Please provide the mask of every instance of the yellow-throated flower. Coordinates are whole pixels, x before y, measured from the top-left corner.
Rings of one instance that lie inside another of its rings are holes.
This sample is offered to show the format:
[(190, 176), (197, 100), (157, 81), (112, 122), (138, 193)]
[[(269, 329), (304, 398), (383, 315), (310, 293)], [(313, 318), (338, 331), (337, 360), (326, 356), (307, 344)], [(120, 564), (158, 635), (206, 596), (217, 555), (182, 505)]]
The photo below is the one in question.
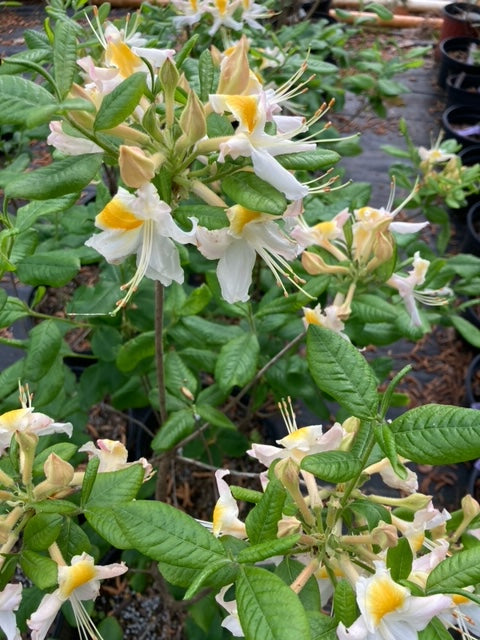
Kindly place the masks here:
[(306, 130), (303, 118), (300, 123), (295, 119), (295, 128), (280, 133), (270, 134), (265, 132), (265, 127), (267, 120), (266, 100), (264, 94), (252, 95), (224, 95), (216, 94), (209, 97), (210, 103), (214, 111), (218, 113), (229, 112), (238, 123), (234, 134), (227, 140), (220, 143), (219, 162), (224, 162), (226, 155), (234, 159), (241, 157), (251, 157), (254, 173), (283, 193), (289, 200), (299, 200), (308, 194), (308, 187), (299, 182), (297, 178), (280, 164), (274, 157), (278, 155), (311, 151), (316, 149), (315, 143), (303, 141), (297, 141), (291, 140), (295, 135)]
[(55, 591), (44, 596), (38, 608), (31, 616), (27, 623), (31, 631), (31, 640), (43, 640), (46, 636), (50, 627), (63, 604), (68, 601), (70, 602), (81, 637), (96, 640), (103, 640), (86, 610), (83, 602), (93, 600), (98, 596), (101, 580), (121, 575), (129, 569), (124, 563), (118, 563), (102, 566), (95, 565), (92, 557), (85, 553), (73, 557), (70, 566), (58, 566), (58, 587)]
[(137, 269), (132, 279), (122, 287), (127, 293), (121, 304), (126, 304), (144, 276), (159, 281), (167, 287), (173, 281), (183, 283), (184, 276), (177, 248), (174, 241), (183, 244), (194, 242), (195, 232), (195, 222), (192, 230), (188, 232), (181, 230), (172, 219), (170, 207), (160, 199), (154, 186), (149, 182), (132, 194), (120, 187), (116, 195), (96, 217), (95, 223), (103, 232), (91, 237), (85, 244), (100, 252), (108, 262), (115, 264), (122, 262), (128, 256), (137, 254)]
[(228, 302), (248, 301), (249, 289), (252, 279), (252, 272), (257, 254), (262, 258), (274, 275), (278, 285), (283, 287), (280, 276), (285, 277), (295, 284), (295, 274), (287, 261), (295, 258), (298, 251), (297, 243), (284, 232), (277, 222), (274, 216), (247, 209), (240, 205), (235, 205), (226, 211), (231, 226), (216, 230), (209, 230), (201, 226), (197, 227), (197, 242), (199, 251), (209, 259), (218, 259), (217, 274), (223, 298)]
[(376, 569), (375, 574), (369, 577), (360, 576), (355, 585), (357, 603), (360, 610), (361, 615), (348, 629), (340, 622), (337, 631), (338, 640), (417, 640), (419, 631), (424, 629), (432, 618), (449, 608), (451, 601), (449, 597), (442, 595), (435, 595), (422, 597), (412, 596), (407, 588), (393, 581), (388, 570), (382, 562), (374, 562)]

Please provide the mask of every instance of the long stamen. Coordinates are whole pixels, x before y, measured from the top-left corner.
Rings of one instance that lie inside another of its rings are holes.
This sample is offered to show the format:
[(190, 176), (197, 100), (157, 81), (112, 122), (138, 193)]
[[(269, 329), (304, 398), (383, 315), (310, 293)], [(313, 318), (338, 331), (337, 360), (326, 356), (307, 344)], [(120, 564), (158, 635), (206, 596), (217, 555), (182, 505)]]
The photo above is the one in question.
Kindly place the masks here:
[(81, 640), (103, 640), (103, 637), (98, 630), (86, 610), (84, 604), (75, 596), (70, 600), (78, 630)]
[(286, 427), (289, 434), (293, 433), (294, 431), (298, 430), (298, 428), (292, 402), (290, 395), (287, 400), (283, 399), (277, 404), (279, 408)]
[(143, 235), (140, 255), (135, 273), (132, 279), (121, 286), (121, 290), (127, 290), (126, 296), (117, 302), (117, 308), (112, 313), (114, 316), (120, 309), (125, 307), (134, 293), (137, 289), (145, 274), (148, 268), (153, 247), (154, 225), (153, 220), (146, 220), (143, 225)]

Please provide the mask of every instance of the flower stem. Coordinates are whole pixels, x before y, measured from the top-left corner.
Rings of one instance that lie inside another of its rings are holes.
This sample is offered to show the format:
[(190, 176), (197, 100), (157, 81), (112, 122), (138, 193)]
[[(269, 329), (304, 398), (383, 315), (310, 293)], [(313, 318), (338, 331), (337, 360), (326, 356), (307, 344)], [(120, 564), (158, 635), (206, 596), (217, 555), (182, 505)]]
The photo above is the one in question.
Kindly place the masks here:
[(159, 411), (161, 423), (160, 427), (164, 424), (167, 418), (166, 403), (166, 395), (164, 369), (163, 327), (164, 287), (158, 280), (155, 284), (155, 351), (156, 367), (159, 401)]

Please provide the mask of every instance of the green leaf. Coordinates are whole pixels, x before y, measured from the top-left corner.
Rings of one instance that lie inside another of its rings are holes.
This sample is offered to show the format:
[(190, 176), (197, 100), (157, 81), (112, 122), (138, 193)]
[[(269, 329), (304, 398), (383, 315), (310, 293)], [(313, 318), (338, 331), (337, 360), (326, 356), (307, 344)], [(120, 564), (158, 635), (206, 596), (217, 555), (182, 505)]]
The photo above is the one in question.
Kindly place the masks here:
[(379, 522), (382, 521), (387, 523), (391, 523), (391, 516), (389, 511), (384, 506), (370, 502), (367, 500), (362, 500), (358, 499), (351, 502), (348, 506), (350, 510), (359, 515), (361, 519), (366, 521), (368, 525), (368, 529), (371, 530), (378, 526)]
[[(304, 640), (311, 640), (310, 627), (305, 611), (297, 595), (277, 576), (264, 569), (256, 567), (244, 567), (236, 584), (236, 596), (239, 618), (246, 640), (291, 640), (297, 638)], [(288, 624), (285, 624), (285, 614), (288, 610)]]
[(25, 550), (21, 552), (20, 561), (20, 565), (24, 573), (38, 588), (43, 590), (50, 589), (57, 585), (57, 581), (58, 567), (56, 563), (48, 557), (44, 556), (33, 551)]
[(394, 437), (387, 423), (383, 423), (375, 427), (375, 432), (376, 440), (382, 451), (388, 459), (395, 473), (400, 479), (407, 480), (408, 474), (406, 467), (400, 462), (396, 449)]
[(452, 324), (461, 336), (470, 344), (480, 350), (480, 330), (475, 326), (464, 318), (460, 316), (453, 315), (449, 317)]
[(371, 294), (362, 294), (352, 300), (352, 317), (359, 320), (365, 323), (390, 322), (394, 322), (397, 314), (397, 308), (378, 296)]
[(135, 499), (144, 479), (145, 472), (141, 463), (137, 463), (120, 470), (112, 472), (97, 473), (94, 483), (85, 505), (87, 509), (98, 507), (110, 507), (114, 504), (127, 502)]
[(34, 506), (36, 513), (49, 513), (58, 514), (71, 515), (78, 511), (78, 506), (71, 502), (64, 500), (47, 499), (47, 500), (35, 502)]
[[(305, 609), (317, 612), (321, 610), (320, 594), (318, 582), (314, 575), (310, 577), (302, 588), (298, 595)], [(289, 556), (286, 556), (282, 561), (275, 569), (275, 574), (280, 577), (286, 584), (291, 585), (297, 579), (301, 572), (305, 570), (305, 565)]]
[(53, 513), (38, 513), (29, 520), (24, 531), (24, 542), (27, 548), (34, 551), (38, 551), (45, 550), (55, 542), (61, 530), (63, 520), (63, 516)]
[(223, 413), (214, 407), (210, 405), (204, 405), (200, 404), (195, 406), (195, 410), (198, 415), (206, 422), (212, 425), (217, 427), (231, 430), (235, 430), (236, 428), (233, 422)]
[(71, 21), (64, 20), (59, 20), (55, 27), (55, 34), (53, 50), (54, 74), (55, 80), (60, 94), (63, 99), (66, 96), (72, 85), (77, 66), (76, 43), (75, 29)]
[(195, 426), (195, 419), (191, 409), (182, 409), (171, 414), (153, 440), (151, 445), (154, 452), (161, 452), (170, 450), (185, 438), (194, 432)]
[(376, 415), (378, 402), (375, 377), (364, 357), (357, 350), (354, 346), (337, 333), (317, 326), (310, 326), (307, 333), (307, 359), (312, 376), (319, 389), (329, 394), (352, 415), (361, 418), (368, 418)]
[(199, 97), (202, 102), (207, 102), (209, 95), (215, 92), (213, 84), (214, 82), (215, 69), (209, 48), (202, 51), (199, 57), (199, 65), (198, 70), (200, 86), (200, 93)]
[(242, 386), (249, 382), (255, 375), (259, 353), (259, 344), (256, 335), (252, 333), (243, 333), (243, 334), (231, 340), (221, 348), (215, 369), (215, 377), (221, 389), (227, 391), (236, 386)]
[(331, 167), (340, 160), (341, 156), (336, 151), (321, 149), (317, 149), (317, 150), (310, 152), (288, 154), (276, 156), (276, 158), (283, 167), (289, 170), (298, 170), (315, 171)]
[(188, 331), (190, 339), (194, 338), (193, 346), (197, 346), (204, 348), (208, 345), (222, 345), (239, 335), (243, 335), (242, 330), (237, 325), (222, 325), (217, 322), (213, 322), (198, 316), (189, 316), (182, 318), (181, 323)]
[(452, 640), (452, 635), (446, 628), (442, 622), (437, 618), (433, 618), (427, 626), (426, 628), (418, 632), (418, 640)]
[(224, 549), (219, 540), (193, 518), (166, 503), (139, 500), (126, 504), (119, 504), (111, 508), (103, 508), (103, 518), (98, 518), (98, 510), (86, 514), (91, 525), (108, 541), (114, 544), (116, 529), (129, 541), (131, 547), (158, 562), (164, 562), (182, 568), (194, 569), (200, 571), (210, 564), (227, 558)]
[(400, 580), (407, 579), (411, 572), (413, 559), (413, 554), (409, 543), (407, 539), (402, 537), (398, 541), (397, 545), (388, 549), (386, 560), (386, 565), (390, 570), (391, 576), (394, 581), (399, 582)]
[(122, 627), (117, 619), (113, 615), (109, 615), (102, 620), (98, 625), (98, 630), (102, 638), (107, 638), (110, 640), (123, 640), (124, 636), (123, 632)]
[(178, 398), (185, 399), (181, 390), (184, 386), (194, 395), (196, 393), (198, 382), (196, 377), (187, 366), (179, 354), (176, 351), (172, 350), (166, 353), (164, 362), (165, 380), (167, 390)]
[(196, 577), (190, 584), (184, 596), (184, 600), (187, 600), (193, 597), (211, 575), (216, 573), (227, 565), (232, 564), (230, 560), (226, 558), (223, 558), (205, 567)]
[(153, 358), (155, 351), (155, 331), (149, 331), (138, 335), (123, 344), (119, 349), (116, 360), (116, 364), (119, 370), (125, 373), (131, 371), (143, 360)]
[(347, 580), (342, 579), (336, 584), (333, 600), (333, 608), (336, 620), (341, 621), (347, 628), (358, 618), (358, 612), (354, 588), (352, 586)]
[(8, 184), (6, 188), (6, 195), (10, 198), (18, 198), (36, 200), (43, 200), (59, 197), (71, 193), (78, 193), (94, 179), (102, 162), (102, 154), (87, 154), (78, 156), (72, 156), (57, 160), (51, 164), (31, 172), (25, 173)]
[(80, 269), (80, 262), (79, 258), (72, 254), (61, 250), (44, 253), (40, 252), (25, 257), (18, 263), (17, 268), (18, 276), (23, 283), (33, 286), (45, 285), (55, 287), (61, 287), (69, 283), (77, 274)]
[(278, 556), (284, 555), (294, 547), (300, 538), (300, 534), (291, 535), (282, 537), (261, 542), (251, 545), (240, 552), (237, 557), (237, 561), (241, 563), (247, 563), (252, 564)]
[(78, 196), (69, 194), (60, 198), (46, 201), (33, 201), (24, 206), (20, 207), (17, 212), (15, 221), (17, 228), (21, 231), (25, 231), (31, 228), (35, 222), (40, 217), (46, 217), (61, 213), (75, 204)]
[(436, 405), (432, 404), (412, 409), (393, 421), (391, 427), (398, 453), (414, 462), (422, 464), (451, 464), (467, 461), (480, 457), (480, 413), (476, 410), (445, 405)]
[(0, 68), (0, 75), (11, 75), (23, 73), (29, 65), (29, 63), (40, 63), (49, 58), (51, 51), (43, 46), (33, 50), (23, 50), (4, 59)]
[(180, 316), (196, 315), (206, 307), (210, 301), (212, 297), (211, 289), (204, 283), (193, 290), (180, 308), (176, 310), (177, 314)]
[(327, 482), (334, 483), (344, 483), (358, 475), (362, 470), (362, 464), (360, 460), (353, 456), (350, 452), (338, 451), (328, 451), (306, 456), (301, 462), (301, 468), (311, 473), (317, 477)]
[(236, 203), (241, 205), (246, 208), (254, 211), (276, 215), (282, 215), (287, 207), (287, 201), (283, 194), (278, 191), (272, 186), (252, 173), (244, 171), (240, 171), (224, 178), (221, 184), (224, 193)]
[(185, 225), (191, 224), (189, 219), (195, 216), (198, 220), (198, 224), (211, 230), (229, 227), (229, 221), (225, 213), (225, 208), (207, 205), (197, 204), (192, 205), (186, 204), (182, 204), (174, 210), (174, 217), (180, 224)]
[(336, 631), (338, 625), (335, 619), (322, 613), (319, 611), (307, 611), (307, 616), (310, 624), (312, 640), (337, 640), (338, 638)]
[(0, 328), (8, 327), (17, 320), (29, 315), (28, 306), (21, 300), (17, 298), (9, 296), (4, 304), (0, 313)]
[(387, 7), (378, 3), (372, 3), (364, 6), (363, 11), (370, 11), (376, 14), (380, 19), (388, 21), (393, 19), (394, 15)]
[(256, 544), (263, 540), (275, 539), (277, 537), (278, 523), (282, 515), (282, 512), (286, 497), (286, 493), (280, 482), (276, 477), (272, 477), (267, 486), (261, 500), (248, 514), (245, 521), (246, 528), (249, 539), (252, 544)]
[(30, 333), (30, 337), (29, 346), (25, 362), (25, 368), (28, 373), (28, 380), (36, 382), (44, 378), (55, 362), (62, 346), (62, 337), (55, 321), (51, 320), (47, 320), (34, 327)]
[(83, 508), (90, 498), (90, 497), (97, 475), (100, 462), (100, 458), (97, 456), (92, 456), (88, 462), (87, 466), (85, 470), (81, 491), (81, 504)]
[(428, 593), (434, 592), (439, 593), (450, 593), (450, 590), (454, 590), (476, 585), (480, 582), (480, 547), (476, 546), (466, 550), (460, 551), (445, 559), (432, 570), (427, 579), (426, 588)]
[(127, 117), (134, 111), (146, 89), (145, 76), (144, 72), (137, 72), (128, 77), (110, 93), (104, 97), (100, 108), (97, 114), (94, 124), (95, 130), (103, 130), (112, 128), (124, 122)]
[(15, 125), (20, 127), (24, 127), (27, 116), (43, 106), (48, 105), (55, 105), (55, 101), (52, 95), (44, 88), (40, 85), (24, 78), (20, 76), (0, 76), (0, 94), (2, 97), (2, 107), (0, 111), (0, 125)]

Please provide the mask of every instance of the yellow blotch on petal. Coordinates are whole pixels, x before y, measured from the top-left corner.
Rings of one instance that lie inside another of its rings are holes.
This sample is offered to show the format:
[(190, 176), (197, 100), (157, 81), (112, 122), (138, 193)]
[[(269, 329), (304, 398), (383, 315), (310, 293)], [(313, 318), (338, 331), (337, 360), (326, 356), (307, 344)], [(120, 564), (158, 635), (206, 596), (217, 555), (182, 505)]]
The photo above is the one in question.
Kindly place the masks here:
[(225, 14), (228, 2), (228, 0), (215, 0), (215, 5), (219, 12), (222, 16)]
[(466, 597), (459, 594), (453, 594), (450, 596), (455, 605), (460, 605), (472, 603), (472, 602), (473, 601)]
[(234, 115), (241, 123), (247, 127), (249, 133), (252, 133), (256, 127), (258, 115), (258, 107), (257, 98), (254, 96), (233, 95), (235, 96), (228, 96), (226, 101), (228, 106)]
[(60, 586), (60, 591), (63, 597), (68, 598), (73, 592), (77, 588), (93, 580), (96, 576), (96, 571), (93, 563), (86, 561), (81, 561), (71, 566), (68, 571), (68, 577), (64, 580)]
[(406, 589), (396, 584), (390, 578), (379, 578), (371, 583), (366, 594), (367, 600), (367, 608), (373, 619), (376, 627), (386, 615), (398, 609), (403, 605), (408, 593)]
[(96, 222), (99, 227), (103, 229), (115, 229), (127, 231), (137, 228), (143, 224), (143, 221), (138, 219), (135, 215), (128, 210), (119, 198), (113, 198), (98, 215), (96, 219)]
[(334, 221), (327, 221), (316, 224), (313, 229), (321, 235), (327, 238), (331, 237), (337, 231), (337, 227)]
[(13, 432), (17, 429), (20, 422), (30, 411), (29, 409), (23, 408), (9, 411), (0, 416), (0, 428), (6, 429)]
[(310, 325), (310, 324), (319, 326), (323, 326), (323, 324), (319, 316), (313, 309), (307, 308), (305, 309), (304, 310), (304, 318), (306, 323)]
[(135, 54), (133, 52), (128, 45), (123, 42), (109, 42), (106, 49), (106, 59), (108, 63), (117, 67), (121, 75), (126, 78), (133, 74), (142, 64), (141, 59)]
[(259, 212), (247, 209), (240, 205), (235, 205), (228, 210), (227, 214), (230, 221), (230, 229), (233, 234), (237, 235), (241, 235), (245, 225), (253, 221), (260, 220), (263, 215)]
[(193, 12), (196, 12), (198, 8), (198, 5), (197, 0), (188, 0), (190, 1), (190, 5)]

